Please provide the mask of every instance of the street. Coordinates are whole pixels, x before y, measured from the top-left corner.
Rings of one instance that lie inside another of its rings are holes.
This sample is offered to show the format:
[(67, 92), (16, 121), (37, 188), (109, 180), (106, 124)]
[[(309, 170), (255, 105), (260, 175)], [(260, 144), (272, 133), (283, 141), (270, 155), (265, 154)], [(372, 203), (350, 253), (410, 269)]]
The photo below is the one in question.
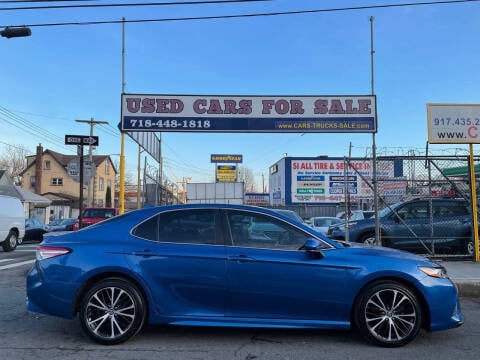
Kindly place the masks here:
[(25, 277), (34, 260), (36, 244), (22, 244), (15, 251), (7, 253), (0, 251), (0, 344), (0, 359), (137, 359), (170, 359), (174, 360), (189, 359), (291, 359), (299, 360), (310, 359), (439, 359), (478, 359), (478, 340), (480, 336), (480, 299), (462, 299), (463, 310), (466, 320), (462, 327), (446, 331), (431, 333), (424, 332), (412, 343), (402, 348), (390, 349), (376, 347), (368, 344), (355, 332), (345, 331), (254, 329), (148, 326), (136, 337), (126, 343), (109, 347), (95, 344), (83, 334), (78, 320), (66, 320), (28, 312), (25, 307)]

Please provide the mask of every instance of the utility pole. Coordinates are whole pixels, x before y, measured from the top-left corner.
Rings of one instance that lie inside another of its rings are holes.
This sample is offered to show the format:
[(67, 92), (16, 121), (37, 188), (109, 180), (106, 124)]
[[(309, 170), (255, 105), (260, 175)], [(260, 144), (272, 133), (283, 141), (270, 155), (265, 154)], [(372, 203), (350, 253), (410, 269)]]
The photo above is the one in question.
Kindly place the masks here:
[[(93, 136), (93, 129), (95, 125), (104, 124), (108, 124), (108, 122), (106, 121), (102, 121), (94, 120), (94, 118), (89, 119), (91, 120), (74, 120), (77, 122), (82, 123), (86, 123), (90, 125), (90, 136)], [(88, 206), (93, 207), (94, 203), (92, 194), (93, 192), (92, 180), (91, 178), (88, 182), (88, 186), (87, 187), (88, 193), (87, 198)], [(90, 164), (93, 164), (93, 146), (89, 144), (89, 158)]]
[[(380, 222), (378, 214), (379, 207), (378, 194), (377, 171), (377, 158), (376, 135), (375, 131), (372, 135), (372, 176), (374, 204), (375, 220), (375, 241), (376, 245), (381, 245)], [(373, 28), (374, 18), (372, 15), (370, 18), (370, 39), (371, 47), (370, 51), (371, 69), (371, 94), (375, 96), (374, 81), (374, 53), (375, 55), (374, 46), (374, 36)], [(378, 120), (376, 112), (375, 115), (375, 124), (377, 125)]]

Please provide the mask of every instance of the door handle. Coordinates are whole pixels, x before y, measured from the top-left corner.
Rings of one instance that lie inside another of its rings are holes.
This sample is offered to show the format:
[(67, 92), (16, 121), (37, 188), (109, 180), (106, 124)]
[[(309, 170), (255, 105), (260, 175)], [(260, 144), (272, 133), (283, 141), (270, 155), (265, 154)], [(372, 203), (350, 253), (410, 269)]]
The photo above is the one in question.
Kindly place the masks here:
[(252, 262), (256, 261), (255, 259), (246, 255), (242, 254), (239, 255), (231, 256), (228, 257), (229, 262), (230, 261), (235, 261), (239, 263), (248, 262)]
[(139, 256), (148, 257), (152, 256), (152, 253), (150, 249), (145, 249), (142, 251), (133, 251), (132, 254), (134, 256)]

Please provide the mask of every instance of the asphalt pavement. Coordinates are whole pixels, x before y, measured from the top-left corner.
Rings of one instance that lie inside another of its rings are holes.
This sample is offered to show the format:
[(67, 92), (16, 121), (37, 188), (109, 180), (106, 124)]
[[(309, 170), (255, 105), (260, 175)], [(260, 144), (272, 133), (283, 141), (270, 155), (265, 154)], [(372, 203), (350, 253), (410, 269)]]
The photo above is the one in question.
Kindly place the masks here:
[(480, 298), (480, 262), (468, 261), (439, 261), (435, 261), (445, 267), (450, 278), (458, 287), (459, 295), (463, 297), (473, 297)]

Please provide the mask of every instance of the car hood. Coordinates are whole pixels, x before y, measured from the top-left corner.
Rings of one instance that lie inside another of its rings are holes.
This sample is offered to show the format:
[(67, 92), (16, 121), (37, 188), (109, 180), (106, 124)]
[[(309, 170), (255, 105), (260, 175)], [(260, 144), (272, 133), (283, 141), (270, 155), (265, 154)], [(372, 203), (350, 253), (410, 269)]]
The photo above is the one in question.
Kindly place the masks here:
[(412, 253), (400, 250), (383, 247), (378, 247), (366, 246), (362, 244), (358, 243), (349, 243), (351, 247), (348, 247), (349, 252), (356, 255), (363, 256), (367, 256), (387, 258), (401, 259), (432, 263), (429, 259)]

